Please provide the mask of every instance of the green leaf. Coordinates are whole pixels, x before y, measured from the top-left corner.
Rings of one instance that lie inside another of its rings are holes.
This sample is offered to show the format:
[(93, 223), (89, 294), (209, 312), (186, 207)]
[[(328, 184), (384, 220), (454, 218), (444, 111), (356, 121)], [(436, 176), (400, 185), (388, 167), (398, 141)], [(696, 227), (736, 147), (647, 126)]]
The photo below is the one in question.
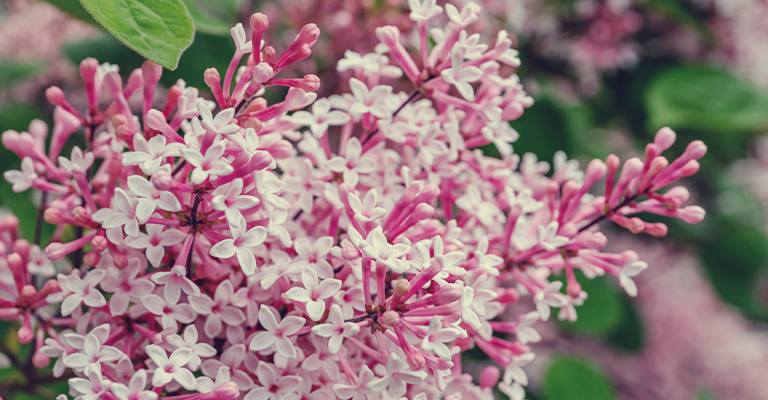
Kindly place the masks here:
[(519, 139), (513, 145), (515, 153), (521, 155), (527, 152), (535, 153), (539, 160), (551, 162), (556, 151), (563, 150), (569, 155), (571, 148), (568, 132), (568, 122), (562, 110), (552, 101), (545, 99), (540, 99), (530, 108), (526, 109), (523, 116), (509, 124), (520, 133)]
[(95, 26), (99, 26), (95, 19), (85, 10), (79, 0), (42, 0), (48, 3), (53, 5), (58, 8), (62, 11), (75, 18), (93, 25)]
[(123, 43), (143, 56), (171, 70), (176, 69), (180, 57), (184, 50), (192, 43), (195, 28), (188, 10), (181, 0), (80, 0), (84, 7), (99, 23)]
[(555, 360), (546, 372), (544, 384), (544, 398), (548, 400), (614, 400), (614, 392), (608, 380), (599, 370), (586, 360), (578, 357), (562, 357)]
[(212, 12), (206, 9), (211, 5), (210, 2), (199, 0), (182, 0), (185, 4), (193, 20), (197, 32), (215, 35), (223, 35), (228, 36), (232, 27), (236, 21), (236, 16), (233, 12), (224, 19), (214, 16)]
[(606, 277), (600, 277), (590, 280), (583, 276), (580, 271), (576, 271), (577, 279), (581, 285), (583, 290), (587, 292), (589, 296), (581, 307), (576, 307), (578, 318), (575, 322), (559, 321), (559, 325), (564, 329), (590, 335), (606, 335), (619, 328), (625, 317), (625, 310), (622, 304), (620, 294), (610, 286)]
[(734, 133), (748, 133), (768, 126), (768, 96), (754, 89), (747, 83), (725, 71), (703, 66), (694, 67), (673, 67), (659, 74), (651, 83), (646, 92), (645, 101), (649, 119), (648, 128), (654, 132), (660, 127), (669, 126), (675, 129), (683, 128), (722, 133), (730, 135)]
[(0, 89), (4, 89), (13, 85), (18, 82), (28, 78), (42, 71), (45, 67), (45, 63), (35, 63), (10, 61), (6, 61), (0, 62)]
[(623, 296), (622, 301), (625, 318), (619, 327), (609, 334), (607, 338), (609, 343), (618, 349), (628, 352), (637, 352), (643, 349), (645, 338), (645, 334), (643, 329), (643, 325), (641, 317), (635, 305), (628, 296)]

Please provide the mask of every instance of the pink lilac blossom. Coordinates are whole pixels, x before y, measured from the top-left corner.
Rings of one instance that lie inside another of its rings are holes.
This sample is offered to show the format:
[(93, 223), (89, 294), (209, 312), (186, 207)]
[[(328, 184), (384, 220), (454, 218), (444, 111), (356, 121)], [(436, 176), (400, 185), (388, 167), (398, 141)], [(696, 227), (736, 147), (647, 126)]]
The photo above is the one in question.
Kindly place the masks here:
[[(6, 131), (2, 136), (3, 145), (24, 160), (24, 170), (6, 173), (20, 191), (29, 183), (47, 196), (40, 215), (59, 228), (43, 253), (51, 260), (71, 260), (54, 278), (35, 286), (42, 251), (19, 236), (17, 219), (9, 214), (0, 221), (0, 318), (21, 322), (17, 338), (24, 343), (37, 339), (38, 367), (58, 357), (56, 375), (72, 370), (70, 385), (77, 398), (163, 397), (176, 400), (279, 399), (335, 395), (345, 398), (439, 398), (445, 394), (468, 399), (489, 399), (494, 385), (518, 399), (528, 383), (524, 368), (534, 356), (527, 343), (539, 341), (534, 321), (549, 319), (552, 307), (563, 307), (559, 318), (577, 319), (576, 307), (587, 298), (573, 272), (580, 268), (588, 278), (609, 273), (633, 296), (635, 276), (645, 267), (634, 252), (610, 253), (598, 225), (607, 219), (635, 233), (665, 236), (665, 224), (644, 222), (637, 214), (652, 213), (698, 223), (705, 217), (701, 207), (683, 205), (688, 196), (684, 188), (663, 189), (696, 172), (707, 146), (695, 140), (672, 162), (660, 154), (676, 141), (670, 128), (660, 130), (642, 158), (592, 160), (584, 172), (560, 153), (551, 165), (512, 152), (509, 123), (532, 104), (515, 75), (500, 72), (520, 65), (507, 32), (490, 36), (486, 45), (471, 30), (482, 9), (475, 4), (441, 9), (428, 1), (414, 4), (419, 43), (436, 42), (412, 55), (402, 45), (396, 27), (379, 27), (378, 70), (343, 72), (354, 92), (330, 98), (310, 115), (291, 116), (316, 102), (317, 77), (276, 78), (283, 69), (309, 56), (320, 32), (314, 24), (304, 26), (283, 53), (261, 42), (270, 20), (259, 12), (250, 18), (250, 48), (242, 25), (232, 29), (237, 48), (222, 84), (220, 72), (209, 68), (204, 75), (216, 101), (208, 101), (186, 87), (186, 96), (170, 99), (175, 106), (155, 109), (148, 95), (138, 116), (124, 102), (138, 90), (153, 92), (159, 68), (149, 60), (134, 75), (134, 83), (124, 88), (115, 67), (86, 58), (80, 68), (88, 93), (89, 109), (78, 111), (56, 87), (45, 92), (57, 108), (54, 127), (77, 119), (85, 129), (86, 145), (66, 161), (56, 156), (67, 136), (54, 135), (50, 153), (43, 151), (46, 133), (35, 122), (28, 132)], [(461, 351), (477, 347), (495, 361), (478, 386), (461, 368)], [(521, 312), (512, 323), (497, 320), (507, 307), (530, 295), (538, 310)], [(261, 95), (273, 86), (288, 86), (286, 99), (270, 105)], [(105, 130), (115, 132), (116, 145), (94, 148), (95, 138)], [(506, 146), (498, 159), (483, 155), (480, 146)], [(409, 93), (395, 91), (389, 82), (399, 79), (413, 87)], [(102, 89), (114, 100), (105, 109), (98, 108)], [(334, 113), (334, 124), (317, 123), (319, 116)], [(75, 227), (76, 237), (64, 243), (65, 227)], [(41, 311), (49, 306), (61, 310), (61, 318)], [(550, 278), (564, 273), (566, 284)]]

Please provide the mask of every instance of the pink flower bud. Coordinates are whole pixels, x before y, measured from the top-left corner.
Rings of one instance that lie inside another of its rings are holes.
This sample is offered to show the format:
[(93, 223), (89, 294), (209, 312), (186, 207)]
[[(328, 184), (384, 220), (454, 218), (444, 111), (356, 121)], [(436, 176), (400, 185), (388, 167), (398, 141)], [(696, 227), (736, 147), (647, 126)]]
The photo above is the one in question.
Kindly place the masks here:
[(682, 214), (682, 218), (684, 222), (691, 224), (697, 224), (701, 222), (705, 218), (706, 212), (704, 209), (698, 206), (689, 206), (680, 210)]
[(501, 374), (499, 368), (495, 366), (488, 366), (483, 369), (480, 375), (480, 385), (482, 389), (492, 388), (495, 387), (499, 380)]
[(307, 76), (306, 74), (298, 87), (306, 91), (313, 92), (319, 89), (320, 85), (320, 78), (313, 74), (308, 74)]
[(124, 254), (120, 253), (112, 253), (112, 255), (114, 262), (115, 267), (116, 267), (120, 270), (121, 270), (125, 269), (128, 265), (129, 261), (127, 257)]
[(0, 219), (0, 230), (7, 231), (12, 231), (12, 232), (17, 230), (19, 225), (19, 219), (14, 215), (9, 213), (4, 215)]
[(631, 232), (635, 234), (643, 232), (645, 225), (643, 221), (639, 218), (635, 217), (629, 219), (626, 228), (630, 230)]
[(279, 160), (282, 159), (286, 159), (292, 157), (294, 154), (294, 149), (293, 145), (289, 142), (285, 140), (280, 140), (269, 147), (268, 150), (272, 157)]
[(51, 294), (57, 293), (61, 291), (61, 289), (58, 281), (54, 279), (46, 281), (38, 295), (39, 298), (44, 298)]
[(77, 223), (82, 224), (87, 224), (90, 220), (90, 212), (83, 207), (78, 206), (73, 209), (71, 213), (72, 217)]
[(44, 220), (50, 224), (55, 225), (63, 223), (63, 217), (64, 219), (63, 213), (59, 210), (55, 208), (48, 207), (44, 212)]
[(37, 291), (34, 286), (30, 285), (26, 285), (21, 288), (19, 295), (19, 301), (24, 304), (28, 305), (32, 303), (34, 299), (37, 294)]
[(142, 73), (143, 79), (154, 84), (160, 80), (162, 73), (162, 66), (150, 60), (146, 60), (142, 65), (141, 69)]
[(398, 312), (390, 310), (384, 313), (378, 317), (378, 322), (386, 326), (393, 327), (399, 324), (400, 320), (400, 316)]
[(263, 62), (265, 62), (271, 64), (274, 62), (276, 54), (276, 50), (271, 46), (267, 46), (261, 51)]
[(674, 143), (676, 139), (676, 135), (674, 131), (668, 127), (663, 127), (656, 134), (654, 139), (654, 143), (663, 151), (671, 147)]
[(664, 157), (659, 156), (655, 158), (651, 163), (648, 173), (651, 177), (656, 175), (665, 169), (666, 169), (669, 164), (668, 160)]
[(578, 281), (574, 280), (576, 279), (570, 280), (569, 278), (567, 285), (567, 290), (566, 288), (567, 293), (570, 297), (575, 299), (579, 297), (582, 291), (582, 288)]
[(274, 70), (267, 62), (263, 62), (256, 65), (253, 70), (252, 77), (252, 85), (257, 85), (261, 84), (265, 82), (274, 76)]
[(113, 94), (122, 92), (122, 79), (118, 73), (114, 71), (112, 71), (104, 75), (104, 83), (108, 91)]
[(55, 242), (48, 245), (45, 250), (47, 257), (52, 261), (58, 261), (64, 258), (67, 254), (67, 250), (64, 244), (57, 242)]
[(561, 226), (557, 234), (560, 236), (564, 236), (568, 238), (572, 238), (576, 236), (579, 232), (578, 233), (578, 228), (575, 224), (571, 222), (567, 222)]
[(43, 354), (38, 351), (36, 351), (32, 358), (33, 365), (37, 368), (44, 368), (48, 366), (50, 362), (50, 358), (47, 356)]
[(588, 165), (586, 171), (585, 178), (585, 182), (594, 182), (602, 178), (606, 174), (607, 168), (606, 164), (602, 160), (594, 159)]
[(668, 228), (665, 224), (661, 223), (648, 223), (645, 227), (644, 232), (652, 236), (657, 237), (665, 237), (668, 232)]
[[(395, 285), (393, 290), (394, 292), (394, 296), (400, 297), (406, 294), (410, 291), (410, 285), (409, 281), (405, 279), (400, 279)], [(349, 246), (347, 247), (351, 247), (355, 248), (353, 246)]]
[(24, 260), (28, 257), (30, 249), (30, 242), (25, 239), (16, 239), (13, 244), (13, 251), (19, 254)]
[(397, 27), (389, 25), (390, 26), (385, 26), (379, 27), (375, 29), (375, 33), (378, 39), (384, 44), (388, 47), (393, 47), (399, 44), (400, 31)]
[(83, 259), (83, 263), (88, 266), (95, 267), (100, 261), (100, 254), (94, 251), (92, 251), (85, 254)]
[(97, 60), (89, 57), (85, 59), (80, 63), (79, 70), (82, 77), (85, 81), (93, 80), (98, 70), (99, 64)]
[(690, 176), (694, 174), (699, 170), (700, 166), (699, 162), (695, 160), (692, 160), (688, 162), (679, 170), (683, 177), (685, 177)]
[(94, 252), (99, 253), (103, 252), (104, 251), (108, 248), (108, 240), (103, 236), (99, 235), (99, 236), (94, 237), (91, 242), (91, 245)]
[(157, 190), (166, 191), (172, 190), (173, 186), (174, 180), (171, 174), (163, 170), (159, 170), (153, 174), (152, 179), (153, 184)]
[(263, 32), (267, 30), (269, 26), (269, 19), (265, 14), (261, 13), (254, 13), (250, 18), (250, 25), (253, 31), (258, 32)]
[(31, 323), (29, 324), (26, 322), (30, 319), (25, 316), (24, 322), (17, 332), (17, 338), (21, 344), (27, 344), (34, 340), (34, 332), (31, 327)]
[(320, 35), (320, 31), (316, 24), (310, 23), (303, 26), (296, 38), (295, 41), (304, 44), (306, 44), (311, 47), (316, 42)]
[(507, 288), (502, 291), (502, 293), (494, 300), (502, 304), (511, 304), (515, 303), (519, 300), (520, 296), (519, 292), (514, 288)]
[(58, 86), (52, 86), (45, 90), (46, 97), (50, 103), (54, 105), (59, 106), (63, 104), (65, 100), (65, 96), (63, 92)]
[(410, 368), (415, 371), (421, 370), (425, 364), (425, 359), (423, 355), (418, 351), (410, 351), (406, 353), (406, 360)]
[(461, 298), (462, 294), (462, 289), (459, 285), (455, 284), (446, 284), (439, 289), (434, 295), (435, 296), (436, 304), (447, 304), (452, 303), (457, 301)]
[(145, 119), (145, 122), (150, 128), (161, 131), (167, 128), (169, 128), (167, 123), (166, 118), (163, 113), (155, 109), (152, 109), (147, 112)]
[(128, 97), (137, 89), (142, 87), (144, 82), (142, 71), (141, 69), (135, 69), (130, 75), (126, 84), (124, 91)]
[(695, 160), (699, 159), (705, 155), (707, 151), (707, 146), (703, 142), (699, 140), (695, 140), (687, 145), (685, 153), (689, 154), (691, 158)]
[(236, 383), (234, 382), (227, 382), (218, 387), (212, 392), (215, 397), (211, 398), (211, 400), (235, 400), (240, 397), (240, 393)]
[(216, 87), (220, 86), (220, 75), (216, 68), (207, 68), (204, 74), (204, 82), (210, 87)]

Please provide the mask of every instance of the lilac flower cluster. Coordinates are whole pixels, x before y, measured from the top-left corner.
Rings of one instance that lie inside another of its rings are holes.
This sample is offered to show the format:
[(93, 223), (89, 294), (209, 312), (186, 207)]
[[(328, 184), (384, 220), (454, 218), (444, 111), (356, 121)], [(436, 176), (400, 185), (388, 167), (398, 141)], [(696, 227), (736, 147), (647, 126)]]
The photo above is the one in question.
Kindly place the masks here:
[[(261, 40), (270, 20), (259, 12), (250, 18), (250, 39), (240, 23), (231, 30), (237, 49), (223, 78), (214, 68), (204, 73), (215, 103), (179, 80), (158, 109), (153, 102), (162, 68), (148, 61), (123, 83), (116, 67), (86, 58), (79, 67), (88, 95), (88, 110), (76, 110), (56, 86), (45, 93), (55, 108), (51, 143), (46, 154), (47, 126), (35, 120), (27, 132), (6, 131), (1, 143), (22, 158), (21, 169), (3, 174), (17, 192), (32, 188), (43, 192), (43, 218), (58, 229), (45, 249), (19, 237), (17, 218), (7, 214), (0, 222), (0, 318), (22, 322), (17, 337), (22, 344), (35, 341), (34, 366), (43, 367), (55, 358), (54, 375), (70, 375), (71, 395), (83, 400), (174, 399), (181, 400), (340, 399), (488, 399), (496, 386), (515, 400), (523, 399), (528, 380), (522, 368), (535, 357), (526, 344), (541, 340), (533, 325), (559, 307), (559, 319), (576, 320), (576, 308), (588, 298), (573, 273), (578, 269), (588, 278), (612, 274), (629, 295), (637, 295), (633, 277), (647, 267), (632, 250), (617, 254), (603, 252), (607, 239), (597, 228), (607, 218), (635, 233), (665, 236), (666, 225), (644, 221), (635, 214), (650, 212), (698, 224), (705, 214), (699, 206), (683, 206), (690, 194), (684, 187), (663, 188), (696, 172), (707, 146), (696, 140), (673, 162), (660, 155), (675, 142), (675, 133), (665, 127), (647, 147), (644, 158), (593, 160), (584, 171), (559, 152), (552, 168), (529, 153), (519, 158), (510, 145), (519, 135), (508, 125), (533, 104), (513, 72), (520, 63), (507, 32), (501, 31), (487, 43), (470, 29), (481, 11), (477, 5), (437, 7), (434, 0), (409, 1), (421, 50), (415, 55), (404, 50), (398, 29), (389, 25), (375, 30), (380, 43), (372, 54), (347, 53), (337, 66), (352, 92), (317, 100), (318, 77), (278, 78), (280, 70), (309, 56), (320, 32), (314, 24), (306, 25), (282, 54)], [(476, 384), (461, 368), (461, 352), (477, 346), (502, 368), (487, 366)], [(512, 321), (498, 320), (505, 307), (529, 296), (536, 308)], [(68, 158), (60, 154), (71, 134), (85, 129), (86, 148), (74, 147)], [(271, 105), (261, 95), (272, 86), (288, 86), (285, 100)], [(410, 93), (395, 93), (389, 83), (406, 78), (414, 88)], [(494, 144), (502, 157), (490, 158), (479, 148)], [(130, 97), (140, 97), (141, 111), (130, 108)], [(105, 90), (112, 100), (100, 101)]]

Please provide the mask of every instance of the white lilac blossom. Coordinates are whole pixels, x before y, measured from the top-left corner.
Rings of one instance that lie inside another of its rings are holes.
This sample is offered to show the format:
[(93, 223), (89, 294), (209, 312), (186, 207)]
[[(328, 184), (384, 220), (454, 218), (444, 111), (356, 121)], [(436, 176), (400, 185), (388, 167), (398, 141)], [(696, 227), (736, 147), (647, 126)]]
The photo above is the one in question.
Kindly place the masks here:
[[(653, 213), (698, 224), (706, 213), (698, 206), (686, 206), (687, 190), (663, 188), (696, 172), (707, 146), (696, 140), (674, 161), (660, 155), (674, 144), (675, 133), (662, 128), (641, 158), (592, 160), (583, 172), (561, 152), (554, 159), (554, 171), (531, 155), (515, 155), (510, 144), (519, 134), (508, 126), (533, 104), (514, 75), (500, 65), (518, 67), (519, 60), (506, 31), (487, 37), (472, 30), (482, 9), (474, 4), (438, 7), (434, 0), (409, 0), (418, 48), (406, 47), (397, 28), (390, 26), (375, 30), (381, 44), (368, 55), (348, 52), (337, 68), (351, 92), (316, 100), (317, 76), (276, 77), (291, 64), (309, 56), (320, 32), (314, 24), (305, 25), (282, 54), (263, 40), (270, 19), (259, 13), (252, 15), (249, 28), (238, 24), (231, 32), (237, 49), (223, 79), (214, 67), (203, 75), (215, 101), (209, 101), (180, 80), (167, 91), (166, 107), (151, 100), (162, 69), (148, 60), (124, 88), (114, 67), (86, 58), (79, 68), (89, 97), (89, 110), (76, 110), (57, 87), (47, 91), (57, 109), (49, 156), (43, 152), (46, 132), (38, 120), (25, 132), (6, 131), (1, 142), (22, 159), (21, 170), (3, 173), (16, 192), (31, 189), (51, 194), (41, 207), (43, 219), (58, 228), (50, 243), (32, 243), (20, 237), (17, 217), (6, 213), (0, 220), (0, 319), (17, 322), (20, 343), (39, 342), (32, 360), (39, 369), (54, 361), (54, 375), (74, 374), (69, 386), (78, 399), (203, 400), (337, 398), (359, 400), (445, 397), (454, 392), (485, 399), (495, 386), (515, 399), (523, 399), (528, 381), (523, 368), (535, 357), (527, 345), (541, 339), (534, 326), (560, 307), (559, 318), (574, 320), (579, 306), (590, 299), (575, 277), (577, 268), (586, 279), (609, 274), (632, 296), (638, 295), (633, 278), (648, 266), (633, 252), (609, 253), (599, 223), (609, 220), (635, 233), (665, 236), (666, 224), (646, 222), (637, 215)], [(493, 360), (479, 387), (461, 369), (461, 351), (478, 348)], [(54, 132), (75, 132), (80, 125), (95, 142), (73, 150), (69, 159), (57, 156), (67, 139)], [(142, 113), (135, 114), (127, 104), (99, 102), (103, 85), (113, 99), (127, 99), (144, 90)], [(270, 104), (262, 95), (276, 85), (289, 87), (285, 100)], [(536, 310), (518, 307), (509, 321), (504, 309), (529, 295)], [(491, 145), (500, 149), (501, 158), (487, 157), (479, 148)], [(413, 87), (409, 94), (393, 90), (398, 79)]]

